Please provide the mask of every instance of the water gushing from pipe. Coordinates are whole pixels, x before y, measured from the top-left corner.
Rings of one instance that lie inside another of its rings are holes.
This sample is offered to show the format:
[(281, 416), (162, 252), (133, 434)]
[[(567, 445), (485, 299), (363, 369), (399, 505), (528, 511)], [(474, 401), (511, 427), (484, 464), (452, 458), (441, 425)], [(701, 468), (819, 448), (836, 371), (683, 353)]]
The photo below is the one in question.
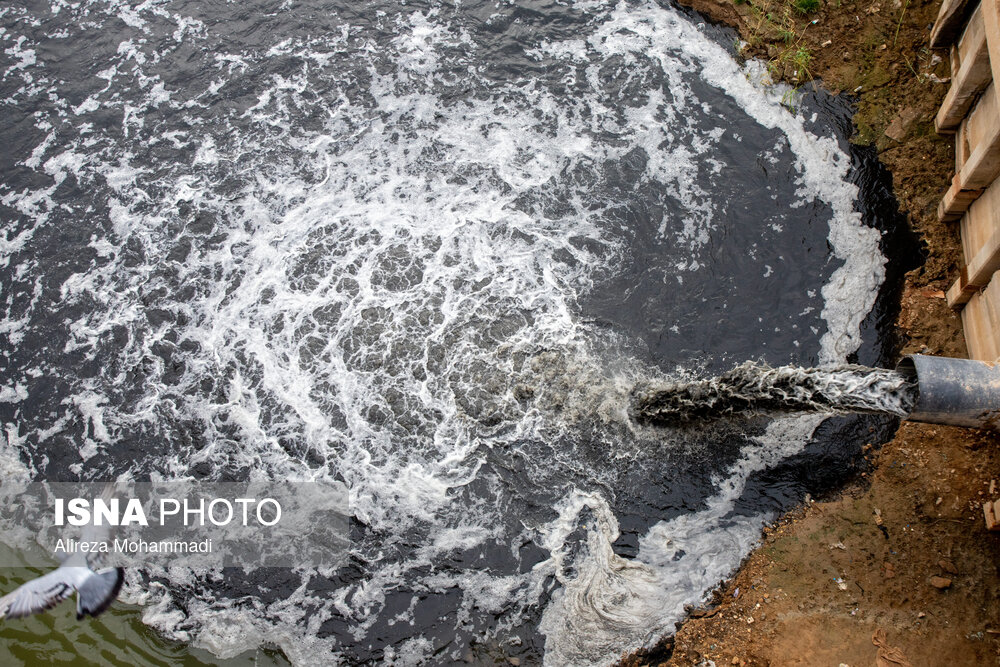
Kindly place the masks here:
[(681, 423), (742, 413), (807, 412), (841, 412), (884, 413), (905, 417), (910, 414), (918, 396), (917, 385), (913, 378), (898, 371), (853, 365), (841, 365), (817, 368), (804, 368), (793, 366), (772, 367), (754, 362), (747, 362), (718, 377), (691, 381), (662, 382), (638, 386), (633, 390), (632, 415), (636, 421), (664, 425)]

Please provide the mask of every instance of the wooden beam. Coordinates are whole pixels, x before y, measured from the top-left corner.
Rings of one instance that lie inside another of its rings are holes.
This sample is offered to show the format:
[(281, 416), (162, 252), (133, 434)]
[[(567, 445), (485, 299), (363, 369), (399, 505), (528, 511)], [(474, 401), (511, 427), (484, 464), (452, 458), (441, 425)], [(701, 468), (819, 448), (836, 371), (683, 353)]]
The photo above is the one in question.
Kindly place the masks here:
[(954, 132), (975, 100), (976, 96), (986, 88), (993, 79), (984, 21), (981, 8), (977, 6), (956, 47), (952, 49), (952, 78), (951, 85), (935, 119), (935, 128), (938, 133), (947, 133)]
[(960, 172), (962, 168), (967, 161), (970, 153), (968, 135), (968, 118), (964, 118), (960, 123), (954, 139), (955, 143), (955, 173)]
[(994, 80), (1000, 80), (1000, 0), (984, 0), (981, 4), (981, 11), (983, 18), (992, 71)]
[(1000, 228), (997, 228), (987, 242), (979, 251), (968, 265), (962, 269), (959, 278), (946, 293), (947, 302), (953, 309), (966, 304), (975, 293), (988, 285), (993, 275), (1000, 270)]
[(961, 170), (956, 177), (960, 191), (980, 191), (993, 182), (1000, 173), (1000, 121), (995, 126), (989, 129), (989, 133), (980, 144), (971, 150), (967, 159)]
[(979, 291), (984, 285), (970, 283), (966, 267), (963, 267), (960, 272), (960, 276), (946, 292), (946, 298), (948, 305), (952, 308), (957, 310), (969, 302), (973, 295)]
[(995, 231), (1000, 228), (1000, 184), (994, 182), (979, 198), (971, 204), (968, 211), (961, 221), (960, 228), (963, 248), (964, 264), (972, 264), (975, 258), (983, 248), (989, 246)]
[(972, 5), (974, 4), (972, 0), (944, 0), (938, 14), (930, 36), (930, 47), (935, 48), (943, 48), (953, 43), (965, 24)]
[(972, 203), (982, 194), (983, 189), (963, 190), (958, 181), (958, 174), (953, 178), (952, 185), (946, 193), (938, 207), (938, 220), (944, 222), (950, 222), (959, 220)]
[(991, 279), (986, 288), (973, 294), (961, 312), (962, 322), (970, 358), (990, 362), (996, 361), (1000, 356), (1000, 279), (996, 280)]
[(991, 184), (1000, 173), (1000, 105), (996, 83), (990, 85), (980, 98), (969, 115), (968, 139), (969, 147), (968, 157), (955, 179), (960, 190), (980, 190)]
[(966, 140), (969, 146), (970, 154), (978, 147), (988, 141), (991, 134), (1000, 123), (1000, 99), (998, 99), (998, 88), (991, 82), (969, 111), (966, 121), (967, 125)]

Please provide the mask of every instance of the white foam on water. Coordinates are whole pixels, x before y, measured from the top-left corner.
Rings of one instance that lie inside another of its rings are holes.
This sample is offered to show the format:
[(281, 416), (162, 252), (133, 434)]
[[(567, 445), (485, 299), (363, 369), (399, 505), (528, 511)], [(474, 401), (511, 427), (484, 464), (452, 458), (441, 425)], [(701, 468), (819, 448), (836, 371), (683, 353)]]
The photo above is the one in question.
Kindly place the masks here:
[[(528, 472), (539, 477), (563, 469), (595, 483), (586, 489), (558, 479), (556, 499), (546, 517), (512, 517), (504, 512), (520, 493), (488, 474), (487, 453), (518, 454), (527, 442), (550, 443), (594, 415), (606, 425), (608, 443), (626, 460), (640, 445), (626, 415), (628, 390), (651, 370), (629, 357), (609, 362), (607, 352), (623, 346), (577, 316), (577, 301), (620, 264), (626, 246), (602, 217), (615, 204), (598, 198), (604, 165), (641, 150), (647, 158), (642, 178), (662, 189), (685, 215), (660, 221), (659, 232), (689, 252), (681, 272), (702, 268), (719, 208), (695, 176), (703, 165), (718, 174), (717, 146), (727, 136), (722, 128), (702, 132), (682, 121), (704, 105), (688, 84), (695, 75), (721, 89), (763, 127), (780, 129), (801, 172), (799, 201), (820, 201), (832, 210), (830, 241), (840, 265), (824, 287), (822, 361), (840, 361), (858, 346), (859, 328), (883, 277), (877, 231), (866, 229), (852, 206), (858, 191), (846, 181), (849, 160), (833, 138), (815, 136), (767, 90), (752, 85), (727, 52), (669, 6), (577, 3), (600, 14), (589, 37), (537, 44), (529, 53), (578, 65), (591, 88), (579, 96), (560, 96), (530, 77), (495, 85), (457, 55), (472, 47), (468, 34), (432, 10), (382, 18), (398, 37), (384, 45), (344, 32), (303, 41), (278, 38), (264, 49), (206, 54), (206, 75), (184, 91), (165, 84), (154, 69), (181, 43), (200, 48), (214, 28), (151, 3), (133, 7), (122, 1), (105, 10), (128, 25), (92, 94), (61, 106), (80, 118), (37, 120), (43, 138), (22, 160), (56, 184), (0, 196), (31, 224), (0, 241), (5, 262), (53, 224), (57, 186), (71, 177), (100, 195), (109, 220), (85, 244), (100, 260), (79, 268), (60, 285), (61, 303), (86, 305), (67, 324), (67, 351), (95, 361), (114, 339), (116, 378), (82, 378), (56, 422), (8, 432), (8, 450), (30, 435), (42, 442), (67, 423), (86, 423), (78, 454), (90, 463), (128, 432), (157, 433), (139, 469), (165, 475), (188, 474), (192, 466), (257, 469), (292, 478), (325, 470), (348, 484), (352, 513), (368, 532), (353, 549), (366, 574), (333, 593), (316, 595), (307, 584), (333, 573), (302, 573), (302, 585), (277, 603), (242, 604), (222, 599), (176, 601), (202, 573), (164, 571), (146, 593), (133, 572), (126, 595), (145, 604), (143, 620), (168, 635), (229, 658), (263, 643), (277, 644), (296, 665), (334, 660), (346, 648), (317, 635), (324, 622), (339, 618), (357, 645), (369, 644), (393, 594), (413, 590), (415, 602), (391, 619), (397, 625), (416, 621), (418, 594), (456, 594), (455, 626), (502, 637), (541, 605), (547, 664), (606, 664), (664, 633), (748, 552), (767, 517), (731, 515), (749, 476), (802, 449), (818, 422), (815, 417), (776, 421), (720, 475), (704, 509), (653, 525), (642, 538), (637, 559), (622, 559), (611, 549), (620, 529), (606, 490), (615, 472), (590, 468), (571, 442)], [(532, 539), (549, 554), (524, 572), (436, 568), (446, 558)], [(643, 73), (654, 62), (667, 83), (633, 107), (602, 91), (601, 65), (620, 57)], [(386, 662), (415, 665), (438, 649), (432, 638), (416, 633), (385, 652)], [(30, 85), (46, 63), (26, 62), (36, 45), (5, 33), (24, 65), (6, 71)], [(303, 60), (270, 75), (265, 89), (241, 89), (247, 73), (283, 57)], [(483, 92), (456, 100), (440, 91), (461, 65)], [(121, 402), (111, 389), (136, 368), (145, 373), (138, 395)], [(107, 134), (89, 118), (105, 108), (120, 115), (125, 139)], [(145, 161), (153, 145), (183, 151), (185, 159), (151, 168)], [(163, 424), (192, 423), (198, 446), (171, 442)], [(51, 122), (78, 123), (79, 137), (56, 146)], [(156, 53), (144, 36), (163, 28), (173, 45)], [(209, 104), (240, 95), (240, 107), (208, 110)], [(341, 65), (351, 49), (362, 63), (357, 73)], [(48, 81), (46, 94), (61, 100), (61, 83)], [(31, 334), (27, 318), (6, 327)], [(41, 268), (24, 263), (26, 280)], [(143, 92), (122, 100), (120, 89)], [(179, 122), (157, 120), (168, 110)]]
[(21, 460), (19, 455), (20, 449), (23, 445), (23, 438), (19, 432), (18, 424), (6, 423), (3, 427), (3, 438), (0, 442), (0, 471), (5, 481), (5, 491), (7, 491), (6, 482), (11, 481), (11, 485), (28, 483), (31, 479), (31, 471)]
[[(568, 519), (563, 516), (549, 534), (564, 534), (584, 505), (596, 514), (600, 529), (590, 532), (587, 556), (572, 565), (578, 576), (564, 583), (545, 611), (541, 628), (546, 634), (546, 663), (556, 665), (602, 665), (614, 663), (624, 651), (653, 643), (683, 617), (683, 605), (698, 602), (720, 580), (729, 575), (756, 542), (767, 516), (740, 517), (730, 514), (750, 475), (802, 450), (823, 418), (815, 416), (775, 419), (755, 447), (745, 449), (739, 462), (716, 482), (722, 491), (709, 500), (709, 508), (654, 525), (643, 539), (638, 557), (632, 562), (615, 555), (610, 546), (617, 537), (617, 522), (602, 500), (579, 497)], [(805, 130), (802, 119), (782, 107), (782, 90), (754, 84), (752, 71), (741, 71), (730, 55), (677, 12), (650, 4), (638, 8), (619, 3), (610, 20), (589, 40), (593, 47), (622, 55), (641, 50), (663, 57), (664, 69), (678, 70), (669, 48), (680, 43), (691, 59), (687, 66), (697, 68), (704, 80), (721, 88), (763, 127), (777, 127), (785, 134), (802, 172), (800, 197), (821, 199), (833, 208), (829, 239), (836, 257), (844, 261), (823, 287), (824, 307), (822, 315), (829, 328), (821, 340), (821, 363), (841, 363), (860, 346), (860, 324), (870, 310), (884, 277), (884, 259), (879, 249), (879, 232), (864, 226), (854, 206), (858, 188), (847, 181), (850, 160), (833, 137), (819, 137)], [(553, 551), (557, 572), (562, 570), (557, 547)], [(670, 90), (684, 85), (674, 79)]]
[(705, 601), (707, 594), (722, 580), (729, 576), (757, 541), (768, 515), (742, 516), (731, 513), (751, 475), (801, 451), (824, 417), (808, 415), (774, 420), (752, 446), (745, 448), (739, 460), (714, 480), (721, 492), (707, 500), (707, 508), (654, 524), (642, 538), (638, 556), (630, 561), (615, 554), (610, 546), (618, 538), (618, 524), (603, 498), (578, 496), (547, 534), (555, 542), (578, 524), (581, 510), (589, 509), (598, 528), (589, 533), (586, 553), (570, 563), (563, 563), (558, 551), (554, 550), (554, 566), (559, 573), (570, 566), (577, 576), (559, 579), (563, 585), (545, 611), (540, 629), (547, 635), (545, 662), (554, 665), (612, 665), (626, 652), (651, 645), (674, 630), (674, 624), (685, 617), (684, 606)]

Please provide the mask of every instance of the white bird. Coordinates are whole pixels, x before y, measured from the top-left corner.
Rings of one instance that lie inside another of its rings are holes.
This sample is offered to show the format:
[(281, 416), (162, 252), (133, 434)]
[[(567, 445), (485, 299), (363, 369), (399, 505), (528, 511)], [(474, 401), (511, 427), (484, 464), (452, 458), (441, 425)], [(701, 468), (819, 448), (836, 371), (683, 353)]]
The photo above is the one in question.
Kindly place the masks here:
[[(94, 571), (90, 557), (96, 554), (79, 551), (75, 551), (55, 570), (23, 584), (12, 592), (0, 598), (0, 617), (9, 619), (24, 617), (50, 609), (77, 592), (77, 620), (88, 614), (95, 617), (107, 609), (117, 597), (124, 581), (124, 567), (110, 567)], [(109, 526), (85, 525), (82, 530), (81, 542), (106, 541), (110, 538)], [(104, 495), (111, 493), (106, 487)]]
[(96, 571), (85, 565), (70, 565), (68, 561), (55, 570), (25, 583), (14, 591), (0, 598), (0, 613), (5, 618), (19, 618), (50, 609), (70, 596), (77, 591), (77, 620), (88, 614), (95, 617), (107, 609), (116, 598), (124, 582), (124, 567), (108, 568)]

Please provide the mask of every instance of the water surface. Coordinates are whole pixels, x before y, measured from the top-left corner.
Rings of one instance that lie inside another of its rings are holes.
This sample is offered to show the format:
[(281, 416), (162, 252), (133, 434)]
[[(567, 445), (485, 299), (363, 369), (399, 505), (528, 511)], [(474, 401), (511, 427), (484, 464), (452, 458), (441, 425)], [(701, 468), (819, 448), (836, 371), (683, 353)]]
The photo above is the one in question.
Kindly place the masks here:
[(886, 420), (805, 416), (696, 430), (639, 429), (628, 419), (628, 394), (636, 380), (712, 373), (749, 358), (780, 364), (879, 362), (882, 320), (872, 309), (887, 272), (880, 246), (885, 180), (846, 146), (847, 107), (820, 94), (786, 97), (755, 85), (730, 55), (732, 37), (665, 3), (641, 2), (232, 2), (55, 0), (1, 8), (0, 221), (0, 365), (4, 479), (96, 480), (120, 475), (240, 479), (255, 471), (290, 479), (330, 476), (350, 487), (353, 547), (348, 565), (327, 571), (234, 573), (130, 572), (124, 598), (138, 606), (77, 626), (58, 613), (2, 629), (4, 650), (21, 661), (36, 652), (59, 661), (75, 650), (110, 661), (123, 641), (134, 665), (233, 658), (307, 664), (487, 662), (505, 656), (552, 664), (604, 664), (666, 632), (743, 558), (765, 522), (817, 481), (793, 463), (806, 450), (824, 456), (827, 484)]

